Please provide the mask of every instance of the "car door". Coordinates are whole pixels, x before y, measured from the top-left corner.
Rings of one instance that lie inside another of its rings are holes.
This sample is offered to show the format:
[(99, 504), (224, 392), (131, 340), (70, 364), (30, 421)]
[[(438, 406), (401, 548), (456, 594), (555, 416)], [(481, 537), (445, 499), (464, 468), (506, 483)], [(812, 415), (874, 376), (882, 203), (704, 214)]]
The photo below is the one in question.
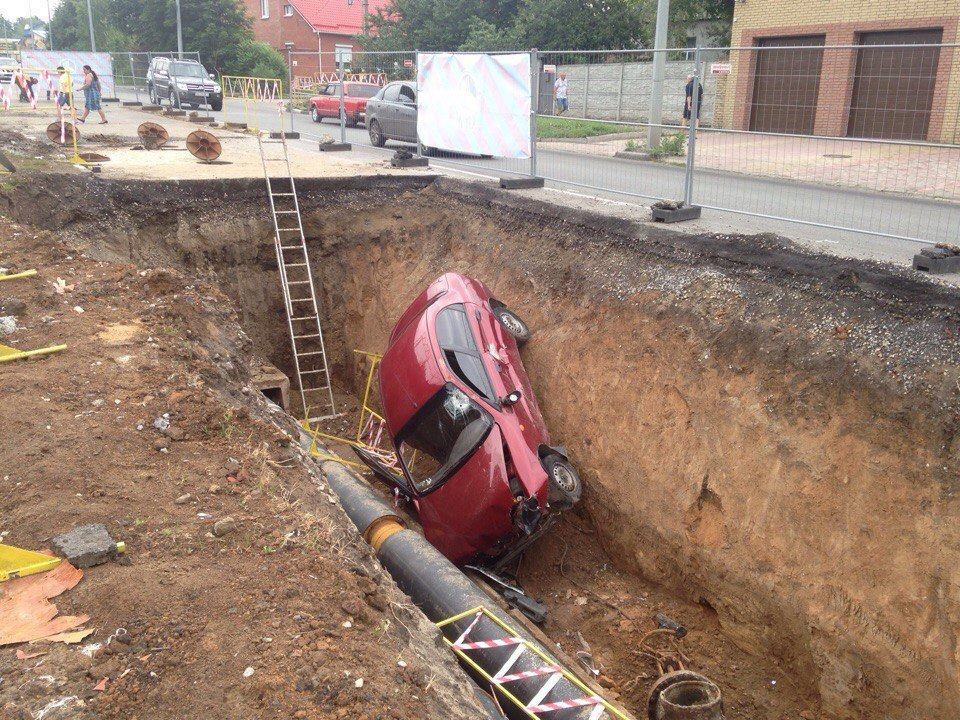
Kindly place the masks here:
[(320, 101), (320, 114), (325, 117), (339, 117), (339, 84), (333, 83), (324, 88)]
[(156, 81), (157, 93), (159, 97), (168, 98), (170, 94), (169, 60), (162, 59), (158, 62), (156, 75), (157, 77)]
[(408, 83), (401, 83), (399, 90), (399, 96), (397, 105), (396, 126), (396, 138), (409, 142), (417, 143), (417, 116), (416, 93), (415, 87)]
[(393, 83), (385, 87), (377, 118), (383, 133), (388, 139), (397, 139), (396, 128), (397, 111), (399, 102), (399, 95), (401, 83)]

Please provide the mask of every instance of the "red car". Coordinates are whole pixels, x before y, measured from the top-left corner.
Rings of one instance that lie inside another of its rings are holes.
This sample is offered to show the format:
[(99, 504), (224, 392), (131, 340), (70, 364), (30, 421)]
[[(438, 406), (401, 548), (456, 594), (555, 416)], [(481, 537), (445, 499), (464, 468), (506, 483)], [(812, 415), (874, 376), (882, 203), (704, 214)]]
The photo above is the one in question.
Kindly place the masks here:
[(380, 478), (385, 479), (416, 506), (426, 538), (448, 558), (457, 564), (500, 557), (530, 540), (581, 498), (581, 481), (562, 447), (552, 446), (517, 347), (532, 335), (524, 322), (494, 298), (482, 282), (453, 272), (436, 279), (398, 319), (380, 366), (380, 393), (387, 427), (399, 459), (400, 476), (361, 448), (356, 451)]
[[(347, 81), (344, 85), (344, 95), (343, 99), (347, 125), (354, 126), (363, 121), (365, 116), (367, 101), (380, 90), (380, 86), (372, 83), (354, 82)], [(324, 88), (320, 94), (310, 99), (310, 112), (312, 120), (319, 123), (324, 118), (339, 118), (340, 104), (340, 83), (331, 83)]]

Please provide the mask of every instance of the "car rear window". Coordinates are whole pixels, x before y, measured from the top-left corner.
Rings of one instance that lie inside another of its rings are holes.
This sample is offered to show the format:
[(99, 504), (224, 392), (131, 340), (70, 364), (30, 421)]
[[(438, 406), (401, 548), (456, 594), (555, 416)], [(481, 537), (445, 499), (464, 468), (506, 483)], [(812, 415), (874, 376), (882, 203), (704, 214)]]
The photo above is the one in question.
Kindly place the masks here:
[(370, 98), (377, 94), (379, 90), (378, 86), (358, 84), (348, 84), (347, 87), (348, 94), (353, 97), (366, 98)]
[(495, 397), (463, 305), (458, 304), (447, 307), (438, 314), (436, 321), (437, 340), (449, 368), (458, 378), (477, 393), (491, 402), (495, 402)]
[(460, 468), (486, 438), (493, 423), (489, 415), (452, 383), (448, 383), (431, 398), (404, 427), (397, 439), (400, 458), (409, 478), (417, 492), (423, 494), (435, 489)]

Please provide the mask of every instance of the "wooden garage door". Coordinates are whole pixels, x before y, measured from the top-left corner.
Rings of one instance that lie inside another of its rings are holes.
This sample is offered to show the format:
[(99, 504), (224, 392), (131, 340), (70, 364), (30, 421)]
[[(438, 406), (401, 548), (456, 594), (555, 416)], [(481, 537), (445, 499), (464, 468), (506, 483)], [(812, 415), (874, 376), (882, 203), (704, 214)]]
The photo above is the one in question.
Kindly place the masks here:
[(750, 121), (750, 130), (782, 133), (813, 134), (823, 55), (824, 35), (810, 35), (767, 38), (761, 39), (757, 44), (758, 48), (786, 48), (755, 51), (756, 56), (753, 93)]
[(851, 137), (898, 139), (926, 139), (930, 118), (939, 57), (939, 47), (868, 47), (872, 45), (914, 44), (941, 43), (942, 29), (866, 33), (860, 35), (859, 44), (865, 47), (858, 50), (847, 135)]

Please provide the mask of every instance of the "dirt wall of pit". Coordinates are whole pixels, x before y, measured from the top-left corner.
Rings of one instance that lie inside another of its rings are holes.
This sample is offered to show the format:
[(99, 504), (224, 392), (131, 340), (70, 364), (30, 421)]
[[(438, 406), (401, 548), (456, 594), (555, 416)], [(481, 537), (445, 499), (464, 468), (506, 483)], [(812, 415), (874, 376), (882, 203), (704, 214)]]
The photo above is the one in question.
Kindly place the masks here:
[[(429, 281), (445, 270), (479, 276), (536, 331), (523, 357), (555, 441), (567, 445), (586, 482), (582, 512), (590, 516), (610, 554), (626, 567), (711, 607), (736, 643), (785, 666), (819, 695), (824, 715), (837, 718), (956, 717), (960, 712), (960, 499), (960, 439), (958, 435), (960, 294), (900, 271), (802, 252), (775, 239), (680, 235), (547, 205), (452, 181), (377, 179), (346, 183), (300, 183), (315, 273), (322, 282), (328, 344), (343, 381), (356, 379), (351, 348), (381, 350), (398, 314)], [(247, 333), (282, 366), (287, 363), (286, 331), (263, 189), (257, 182), (155, 184), (96, 182), (83, 189), (50, 177), (4, 190), (8, 214), (42, 206), (60, 227), (97, 222), (103, 226), (103, 244), (91, 249), (216, 275), (239, 306)]]

